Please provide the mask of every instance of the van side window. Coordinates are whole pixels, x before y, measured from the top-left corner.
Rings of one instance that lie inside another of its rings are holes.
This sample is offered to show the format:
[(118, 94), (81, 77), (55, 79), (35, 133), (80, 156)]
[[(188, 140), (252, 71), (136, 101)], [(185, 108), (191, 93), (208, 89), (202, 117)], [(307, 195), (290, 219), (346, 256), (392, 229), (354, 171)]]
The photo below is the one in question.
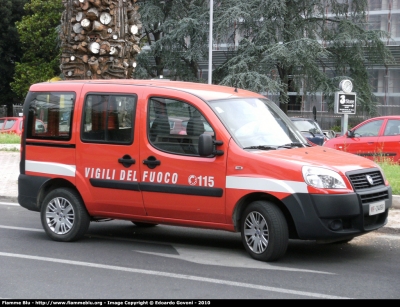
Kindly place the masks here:
[(30, 92), (25, 103), (28, 103), (29, 110), (27, 120), (27, 124), (25, 128), (27, 131), (27, 138), (38, 139), (64, 140), (69, 140), (71, 137), (72, 126), (71, 124), (75, 101), (75, 93), (65, 92), (58, 92), (40, 93)]
[(150, 98), (148, 109), (148, 138), (153, 146), (163, 151), (180, 154), (193, 155), (198, 155), (198, 139), (201, 134), (206, 133), (214, 136), (214, 131), (198, 109), (187, 103), (176, 100), (157, 97)]
[(114, 143), (131, 144), (133, 141), (133, 131), (135, 114), (136, 96), (130, 95), (110, 95), (90, 94), (86, 96), (82, 124), (82, 130), (81, 139), (86, 142), (99, 142)]

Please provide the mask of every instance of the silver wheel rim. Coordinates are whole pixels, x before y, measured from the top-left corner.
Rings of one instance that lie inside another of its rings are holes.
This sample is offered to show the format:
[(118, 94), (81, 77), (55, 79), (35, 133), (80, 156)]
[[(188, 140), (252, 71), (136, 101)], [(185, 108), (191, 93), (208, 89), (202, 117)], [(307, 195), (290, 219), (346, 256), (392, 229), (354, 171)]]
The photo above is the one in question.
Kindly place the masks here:
[(68, 233), (72, 228), (74, 223), (75, 217), (74, 210), (70, 202), (66, 198), (58, 197), (53, 199), (47, 204), (46, 213), (46, 222), (51, 231), (57, 234), (62, 235)]
[(256, 254), (260, 254), (264, 252), (267, 248), (269, 240), (269, 235), (268, 226), (266, 221), (264, 217), (258, 212), (252, 212), (247, 215), (244, 225), (244, 235), (246, 243), (250, 250)]

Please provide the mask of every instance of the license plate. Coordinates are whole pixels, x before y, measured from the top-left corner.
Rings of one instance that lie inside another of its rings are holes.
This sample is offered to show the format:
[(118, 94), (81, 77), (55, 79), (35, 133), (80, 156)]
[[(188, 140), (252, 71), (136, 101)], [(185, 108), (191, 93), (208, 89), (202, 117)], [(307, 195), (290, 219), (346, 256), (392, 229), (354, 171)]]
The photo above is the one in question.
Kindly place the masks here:
[(380, 201), (375, 203), (369, 204), (369, 215), (375, 215), (381, 213), (385, 211), (385, 203), (384, 201)]

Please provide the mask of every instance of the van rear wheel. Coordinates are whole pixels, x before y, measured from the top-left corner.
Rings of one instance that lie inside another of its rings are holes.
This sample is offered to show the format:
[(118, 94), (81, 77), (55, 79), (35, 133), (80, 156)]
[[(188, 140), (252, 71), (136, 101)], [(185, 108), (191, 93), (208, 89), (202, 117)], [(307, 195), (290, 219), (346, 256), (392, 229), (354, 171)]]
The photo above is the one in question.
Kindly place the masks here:
[(275, 261), (282, 257), (286, 252), (288, 244), (289, 236), (288, 226), (285, 218), (281, 210), (273, 203), (266, 201), (253, 201), (244, 211), (241, 221), (241, 234), (243, 244), (246, 250), (254, 259), (268, 262)]
[(81, 198), (77, 192), (71, 189), (65, 188), (59, 188), (50, 192), (44, 199), (41, 208), (41, 219), (42, 225), (45, 231), (50, 238), (56, 241), (74, 241), (83, 237), (89, 227), (90, 221), (90, 216), (88, 214)]

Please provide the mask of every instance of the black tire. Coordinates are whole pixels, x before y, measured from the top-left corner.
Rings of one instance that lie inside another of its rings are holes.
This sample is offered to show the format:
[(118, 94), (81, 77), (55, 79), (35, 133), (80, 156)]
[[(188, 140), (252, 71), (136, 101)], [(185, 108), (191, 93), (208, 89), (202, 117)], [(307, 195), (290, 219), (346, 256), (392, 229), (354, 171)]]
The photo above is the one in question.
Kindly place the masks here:
[(65, 242), (78, 240), (84, 236), (90, 224), (90, 217), (86, 210), (86, 209), (81, 198), (77, 192), (68, 188), (59, 188), (50, 192), (44, 199), (41, 208), (41, 219), (42, 225), (45, 231), (50, 238), (56, 241), (61, 241)]
[(154, 227), (158, 225), (158, 224), (149, 223), (141, 222), (136, 222), (132, 221), (133, 224), (139, 227), (146, 228)]
[(269, 262), (275, 261), (284, 256), (288, 247), (289, 235), (288, 226), (285, 218), (281, 210), (273, 203), (265, 201), (253, 201), (244, 211), (241, 220), (241, 234), (243, 245), (252, 258), (262, 261)]

